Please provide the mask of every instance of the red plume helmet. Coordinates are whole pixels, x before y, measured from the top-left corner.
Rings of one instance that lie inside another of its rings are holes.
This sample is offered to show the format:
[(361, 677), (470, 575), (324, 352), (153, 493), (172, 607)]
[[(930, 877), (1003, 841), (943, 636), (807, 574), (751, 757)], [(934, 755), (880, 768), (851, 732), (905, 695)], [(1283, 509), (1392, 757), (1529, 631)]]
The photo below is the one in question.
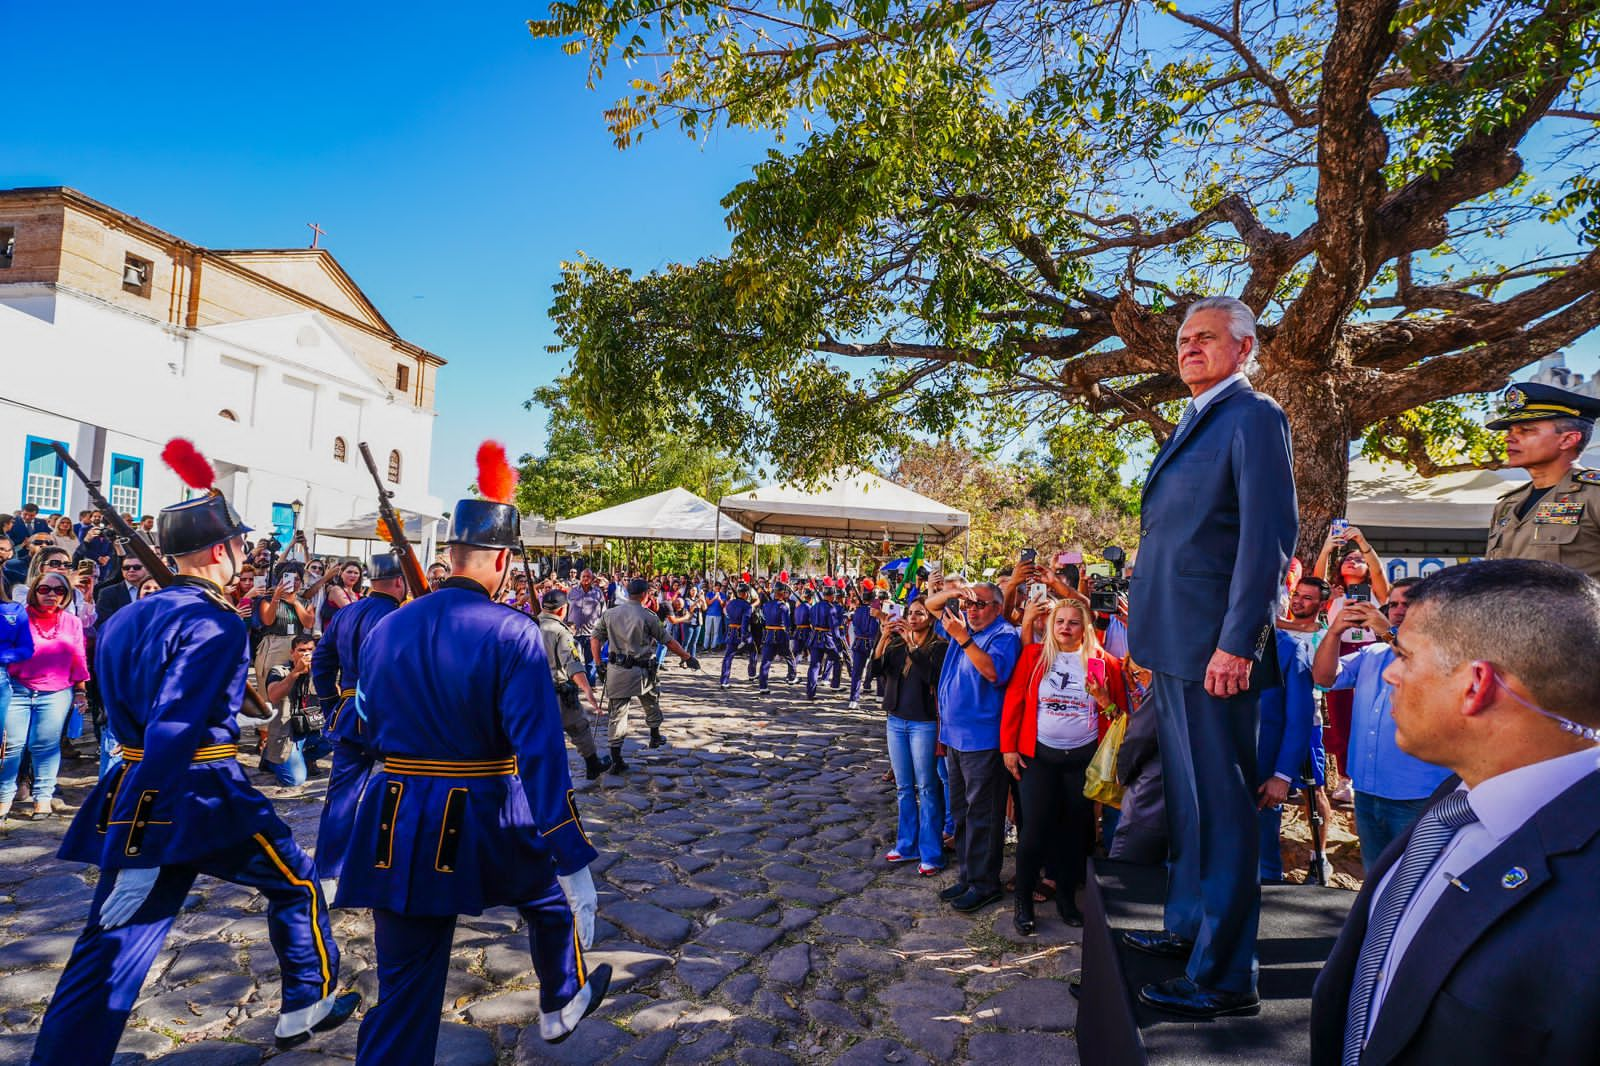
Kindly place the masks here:
[(518, 476), (508, 462), (506, 450), (502, 444), (491, 440), (482, 443), (477, 452), (477, 486), (479, 493), (489, 500), (507, 504), (511, 503)]
[(215, 472), (211, 464), (190, 440), (175, 437), (165, 445), (161, 454), (162, 459), (190, 488), (206, 491), (214, 490)]

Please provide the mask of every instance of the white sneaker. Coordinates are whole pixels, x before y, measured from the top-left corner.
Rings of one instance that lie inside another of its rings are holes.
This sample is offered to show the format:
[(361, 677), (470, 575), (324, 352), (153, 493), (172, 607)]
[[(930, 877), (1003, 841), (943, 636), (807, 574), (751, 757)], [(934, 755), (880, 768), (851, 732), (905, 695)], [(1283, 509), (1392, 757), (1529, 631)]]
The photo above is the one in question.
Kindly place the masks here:
[(859, 709), (860, 705), (860, 700), (850, 700), (847, 709), (854, 710)]

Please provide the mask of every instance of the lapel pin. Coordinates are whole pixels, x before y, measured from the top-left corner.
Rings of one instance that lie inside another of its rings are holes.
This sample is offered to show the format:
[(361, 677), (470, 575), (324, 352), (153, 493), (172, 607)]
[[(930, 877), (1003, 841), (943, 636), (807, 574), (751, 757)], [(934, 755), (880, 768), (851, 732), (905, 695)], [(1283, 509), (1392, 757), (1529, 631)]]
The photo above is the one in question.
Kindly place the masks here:
[(1514, 866), (1504, 874), (1501, 881), (1502, 887), (1509, 889), (1514, 889), (1519, 887), (1527, 881), (1529, 876), (1527, 871), (1519, 866)]

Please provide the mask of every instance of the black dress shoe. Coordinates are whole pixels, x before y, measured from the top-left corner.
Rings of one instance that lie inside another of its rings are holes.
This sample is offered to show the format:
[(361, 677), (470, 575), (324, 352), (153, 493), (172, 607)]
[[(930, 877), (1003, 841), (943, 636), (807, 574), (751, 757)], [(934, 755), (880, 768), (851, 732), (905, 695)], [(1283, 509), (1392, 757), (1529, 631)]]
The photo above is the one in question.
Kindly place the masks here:
[[(592, 988), (590, 1001), (580, 1019), (591, 1014), (600, 1006), (606, 995), (612, 974), (612, 967), (608, 964), (601, 964), (588, 973), (587, 983)], [(576, 1023), (573, 1029), (548, 1041), (551, 1044), (559, 1044), (568, 1039), (576, 1030)]]
[(964, 882), (959, 882), (942, 890), (939, 894), (939, 899), (943, 902), (951, 902), (965, 894), (969, 889), (968, 884)]
[(1204, 1019), (1236, 1014), (1255, 1014), (1259, 1009), (1259, 996), (1250, 992), (1237, 993), (1200, 987), (1186, 977), (1180, 977), (1142, 986), (1139, 995), (1140, 1001), (1151, 1007), (1184, 1016)]
[(587, 757), (585, 772), (586, 779), (592, 781), (598, 779), (613, 763), (609, 756), (595, 756)]
[(988, 893), (984, 893), (975, 888), (970, 888), (959, 897), (951, 901), (952, 908), (961, 913), (972, 913), (998, 902), (1003, 898), (1003, 893), (997, 890)]
[(1127, 931), (1120, 934), (1121, 941), (1125, 946), (1149, 955), (1165, 958), (1186, 959), (1192, 954), (1193, 942), (1167, 930), (1158, 931)]
[(662, 747), (665, 742), (663, 736), (658, 728), (651, 728), (648, 746), (653, 749)]
[(1056, 901), (1056, 905), (1059, 916), (1067, 926), (1080, 929), (1084, 923), (1084, 917), (1082, 913), (1073, 901), (1058, 894)]
[(1018, 933), (1025, 936), (1031, 936), (1036, 935), (1037, 929), (1031, 892), (1027, 893), (1018, 893), (1015, 898), (1013, 924)]
[(337, 1028), (350, 1018), (361, 1002), (360, 992), (352, 991), (336, 997), (329, 1014), (305, 1031), (288, 1036), (275, 1037), (275, 1045), (280, 1051), (296, 1047), (310, 1040), (313, 1034), (328, 1032)]

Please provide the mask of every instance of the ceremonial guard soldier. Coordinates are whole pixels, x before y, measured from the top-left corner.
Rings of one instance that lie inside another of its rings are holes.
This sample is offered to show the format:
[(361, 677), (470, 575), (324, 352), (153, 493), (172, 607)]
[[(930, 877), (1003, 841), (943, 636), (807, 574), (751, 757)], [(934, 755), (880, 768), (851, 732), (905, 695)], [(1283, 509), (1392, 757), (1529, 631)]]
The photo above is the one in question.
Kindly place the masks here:
[[(802, 583), (796, 593), (798, 601), (792, 607), (791, 663), (804, 658), (810, 649), (813, 636), (813, 616), (817, 611), (814, 601), (814, 590), (807, 584)], [(792, 673), (788, 679), (789, 683), (795, 683), (798, 674)]]
[(806, 680), (807, 699), (815, 700), (820, 672), (825, 680), (831, 675), (830, 687), (837, 690), (841, 682), (840, 671), (842, 660), (839, 628), (842, 617), (835, 603), (835, 589), (830, 585), (824, 585), (821, 590), (821, 601), (812, 607), (810, 652)]
[(609, 720), (610, 773), (621, 775), (628, 769), (622, 758), (622, 745), (627, 732), (629, 701), (636, 696), (644, 708), (650, 734), (649, 747), (656, 748), (665, 743), (660, 731), (663, 720), (660, 704), (657, 659), (657, 647), (663, 643), (691, 669), (699, 669), (699, 663), (668, 634), (658, 614), (639, 603), (649, 589), (649, 583), (643, 578), (635, 578), (627, 585), (628, 599), (605, 612), (597, 623), (590, 639), (597, 659), (601, 644), (609, 642), (609, 665), (606, 683), (607, 709)]
[(756, 672), (757, 646), (750, 623), (754, 609), (750, 599), (750, 586), (742, 582), (738, 587), (736, 596), (730, 599), (724, 607), (725, 649), (721, 672), (720, 687), (725, 689), (731, 687), (731, 675), (734, 659), (743, 653), (747, 660), (747, 680), (753, 679)]
[(370, 594), (334, 613), (311, 658), (311, 680), (325, 711), (326, 735), (333, 745), (333, 757), (317, 839), (316, 870), (326, 892), (333, 891), (327, 882), (336, 881), (343, 868), (357, 805), (374, 762), (365, 725), (354, 706), (359, 679), (359, 653), (367, 638), (377, 624), (400, 607), (408, 592), (398, 557), (388, 552), (374, 556), (370, 564)]
[(797, 672), (790, 645), (790, 634), (793, 623), (790, 604), (788, 600), (789, 588), (785, 582), (776, 582), (772, 587), (773, 598), (763, 603), (760, 609), (762, 624), (762, 645), (759, 670), (758, 692), (763, 695), (768, 693), (770, 665), (775, 656), (785, 658), (789, 666), (789, 682), (794, 682)]
[[(243, 535), (249, 531), (220, 495), (209, 494), (161, 510), (158, 530), (162, 549), (178, 563), (174, 583), (121, 609), (100, 633), (94, 669), (109, 725), (123, 749), (123, 761), (90, 792), (64, 838), (59, 857), (98, 866), (101, 870), (84, 931), (76, 942), (41, 1025), (32, 1060), (38, 1066), (95, 1066), (110, 1063), (142, 984), (197, 876), (202, 873), (262, 891), (281, 974), (282, 1004), (274, 1035), (279, 1048), (292, 1047), (347, 1020), (359, 1004), (359, 993), (337, 994), (339, 956), (312, 863), (237, 762), (238, 723), (249, 663), (247, 628), (221, 590), (234, 582), (247, 552)], [(186, 442), (174, 441), (162, 455), (192, 487), (209, 489), (214, 476), (209, 463)]]
[(598, 757), (591, 724), (580, 700), (580, 691), (598, 713), (600, 708), (580, 654), (578, 642), (566, 619), (569, 606), (569, 593), (559, 588), (553, 588), (543, 592), (538, 623), (561, 710), (563, 729), (584, 761), (586, 778), (591, 781), (600, 777), (611, 764), (609, 757)]
[(1526, 469), (1532, 480), (1501, 497), (1494, 509), (1485, 557), (1489, 558), (1521, 558), (1558, 562), (1600, 579), (1600, 471), (1578, 467), (1577, 458), (1589, 444), (1600, 407), (1600, 400), (1546, 385), (1530, 383), (1513, 386), (1505, 391), (1502, 415), (1487, 426), (1505, 433), (1508, 466)]
[(596, 895), (588, 865), (597, 857), (579, 822), (567, 766), (560, 713), (537, 622), (497, 600), (510, 580), (512, 551), (520, 550), (520, 514), (508, 502), (514, 478), (509, 470), (485, 470), (481, 451), (478, 489), (492, 497), (457, 502), (446, 547), (453, 574), (439, 588), (376, 626), (361, 649), (357, 705), (379, 761), (361, 798), (336, 904), (373, 909), (379, 999), (362, 1020), (356, 1061), (365, 1066), (432, 1066), (457, 916), (514, 905), (527, 923), (540, 996), (539, 1035), (549, 1042), (563, 1041), (606, 995), (610, 966), (586, 970), (582, 953), (592, 940)]
[(872, 653), (878, 639), (880, 623), (874, 611), (874, 604), (871, 581), (867, 580), (862, 582), (861, 600), (852, 611), (850, 621), (851, 681), (849, 709), (858, 709), (860, 705), (860, 693), (870, 665)]

